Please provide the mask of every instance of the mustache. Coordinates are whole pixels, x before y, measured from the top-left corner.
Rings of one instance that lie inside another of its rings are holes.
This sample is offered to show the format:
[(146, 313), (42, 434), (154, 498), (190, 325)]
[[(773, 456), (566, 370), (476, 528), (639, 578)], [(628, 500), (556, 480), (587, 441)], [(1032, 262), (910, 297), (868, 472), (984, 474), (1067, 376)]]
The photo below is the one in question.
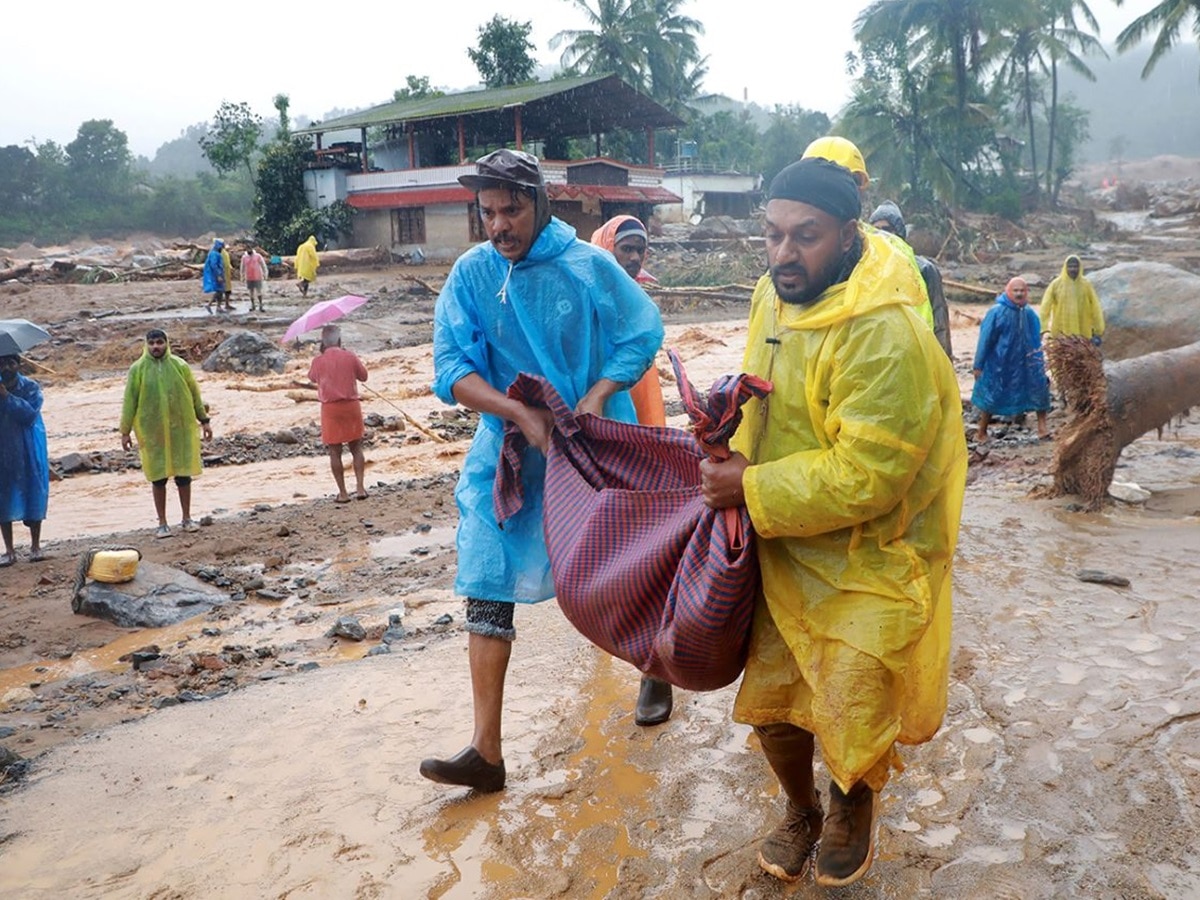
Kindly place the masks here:
[(808, 271), (802, 264), (796, 263), (772, 267), (771, 270), (772, 275), (785, 276), (791, 275), (808, 277)]

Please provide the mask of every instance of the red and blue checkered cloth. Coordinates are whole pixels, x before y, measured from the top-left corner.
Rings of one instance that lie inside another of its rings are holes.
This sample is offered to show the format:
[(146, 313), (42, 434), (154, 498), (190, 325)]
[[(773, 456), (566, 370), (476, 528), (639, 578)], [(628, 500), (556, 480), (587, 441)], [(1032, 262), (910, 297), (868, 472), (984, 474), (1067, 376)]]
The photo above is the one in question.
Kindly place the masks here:
[[(690, 690), (713, 690), (733, 682), (744, 668), (759, 574), (748, 513), (744, 507), (715, 511), (702, 503), (699, 464), (706, 455), (728, 456), (727, 443), (741, 419), (740, 406), (752, 396), (766, 396), (771, 383), (749, 375), (722, 377), (705, 398), (695, 393), (674, 352), (670, 353), (683, 399), (697, 435), (679, 429), (631, 424), (572, 412), (549, 383), (539, 377), (521, 373), (507, 392), (525, 404), (550, 408), (556, 419), (548, 453), (544, 502), (544, 532), (559, 605), (572, 624), (593, 643), (652, 676)], [(521, 507), (520, 459), (527, 442), (518, 427), (508, 424), (494, 487), (496, 515), (501, 524)]]

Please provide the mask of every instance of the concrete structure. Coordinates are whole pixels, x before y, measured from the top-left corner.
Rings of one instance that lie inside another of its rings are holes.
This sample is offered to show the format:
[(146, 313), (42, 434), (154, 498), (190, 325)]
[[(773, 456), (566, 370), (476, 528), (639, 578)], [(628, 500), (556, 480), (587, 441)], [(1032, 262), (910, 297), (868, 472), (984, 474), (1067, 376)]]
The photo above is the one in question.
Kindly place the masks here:
[(662, 187), (681, 198), (679, 205), (661, 207), (658, 212), (664, 222), (695, 222), (704, 216), (722, 215), (740, 219), (749, 218), (761, 199), (762, 179), (760, 175), (751, 175), (730, 171), (723, 171), (697, 164), (666, 168)]

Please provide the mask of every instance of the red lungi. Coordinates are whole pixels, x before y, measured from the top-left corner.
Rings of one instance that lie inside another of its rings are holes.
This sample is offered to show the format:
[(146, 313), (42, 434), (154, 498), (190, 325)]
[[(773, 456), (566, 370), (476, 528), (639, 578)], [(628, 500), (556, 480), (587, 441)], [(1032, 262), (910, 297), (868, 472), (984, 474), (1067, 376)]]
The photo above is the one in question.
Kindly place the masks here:
[(360, 401), (356, 399), (321, 403), (321, 432), (322, 442), (327, 445), (343, 444), (362, 439), (364, 432), (364, 427)]

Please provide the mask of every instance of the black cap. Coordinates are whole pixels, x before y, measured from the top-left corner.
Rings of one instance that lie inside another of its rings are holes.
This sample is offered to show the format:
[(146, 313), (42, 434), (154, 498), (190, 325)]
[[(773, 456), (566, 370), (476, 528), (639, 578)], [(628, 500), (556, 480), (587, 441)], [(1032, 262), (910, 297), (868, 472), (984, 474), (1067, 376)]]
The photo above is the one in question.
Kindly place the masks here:
[(457, 180), (465, 187), (476, 192), (487, 188), (504, 187), (516, 187), (541, 189), (545, 187), (538, 159), (528, 153), (503, 148), (485, 155), (476, 161), (476, 174), (459, 176)]

